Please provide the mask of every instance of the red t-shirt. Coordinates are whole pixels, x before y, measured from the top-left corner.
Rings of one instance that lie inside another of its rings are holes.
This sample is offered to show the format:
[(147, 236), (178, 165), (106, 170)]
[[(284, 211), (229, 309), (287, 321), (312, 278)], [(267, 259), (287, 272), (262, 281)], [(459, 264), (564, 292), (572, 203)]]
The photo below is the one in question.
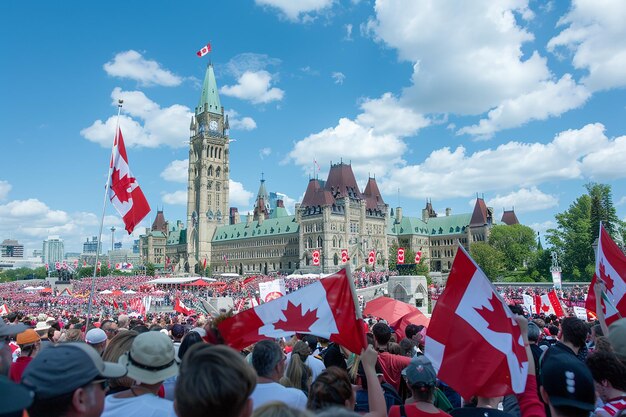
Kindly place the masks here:
[(392, 354), (386, 351), (384, 352), (380, 352), (378, 357), (382, 370), (385, 381), (392, 385), (397, 391), (399, 390), (402, 370), (408, 366), (412, 358), (404, 356)]
[(27, 366), (33, 358), (31, 357), (18, 357), (16, 362), (12, 363), (10, 369), (9, 374), (9, 378), (16, 383), (20, 383), (22, 375)]
[[(431, 413), (424, 411), (420, 409), (414, 404), (405, 404), (405, 412), (407, 417), (452, 417), (447, 413), (440, 410), (436, 413)], [(392, 406), (389, 411), (388, 417), (401, 417), (400, 406)]]

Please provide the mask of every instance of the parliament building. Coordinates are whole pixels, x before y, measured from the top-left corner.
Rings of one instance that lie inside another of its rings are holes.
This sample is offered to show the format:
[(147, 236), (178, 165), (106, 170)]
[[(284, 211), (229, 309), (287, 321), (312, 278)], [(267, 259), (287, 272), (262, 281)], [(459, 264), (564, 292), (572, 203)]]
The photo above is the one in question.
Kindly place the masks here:
[(375, 178), (369, 178), (363, 190), (358, 186), (351, 165), (343, 162), (331, 164), (327, 179), (310, 178), (302, 201), (296, 204), (294, 214), (289, 214), (280, 199), (270, 202), (265, 180), (261, 179), (253, 212), (241, 216), (236, 207), (229, 207), (229, 121), (221, 105), (213, 67), (209, 64), (206, 71), (200, 100), (191, 119), (188, 176), (188, 194), (186, 228), (181, 222), (170, 228), (160, 215), (142, 237), (144, 261), (155, 261), (156, 266), (172, 272), (198, 273), (206, 265), (212, 273), (261, 274), (303, 272), (332, 273), (350, 263), (353, 270), (366, 266), (375, 270), (385, 270), (389, 263), (389, 248), (395, 244), (420, 253), (431, 271), (449, 272), (458, 244), (468, 249), (473, 242), (487, 240), (492, 225), (519, 223), (514, 211), (506, 211), (498, 222), (492, 208), (486, 206), (484, 199), (477, 197), (472, 213), (452, 214), (450, 209), (445, 209), (445, 214), (437, 214), (428, 201), (420, 217), (403, 216), (402, 208), (391, 209), (384, 201)]

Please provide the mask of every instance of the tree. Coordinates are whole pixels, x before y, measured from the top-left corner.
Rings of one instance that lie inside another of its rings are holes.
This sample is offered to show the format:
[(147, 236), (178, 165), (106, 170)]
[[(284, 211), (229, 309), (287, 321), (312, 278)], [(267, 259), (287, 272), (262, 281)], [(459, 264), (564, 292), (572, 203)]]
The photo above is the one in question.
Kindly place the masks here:
[(508, 270), (512, 271), (526, 266), (537, 246), (535, 238), (535, 232), (530, 227), (518, 224), (512, 225), (501, 225), (495, 226), (491, 229), (488, 242), (491, 246), (498, 250), (504, 256), (503, 260), (505, 265)]
[(154, 264), (148, 262), (144, 265), (145, 267), (145, 274), (148, 276), (154, 276), (155, 274), (155, 268)]
[(495, 281), (504, 268), (504, 256), (500, 251), (489, 244), (484, 242), (475, 242), (470, 247), (470, 255), (491, 281)]
[(599, 225), (600, 221), (609, 234), (615, 239), (620, 231), (622, 224), (617, 215), (616, 210), (612, 202), (611, 186), (606, 184), (588, 183), (585, 186), (591, 199), (590, 225), (591, 229), (591, 237), (594, 241), (599, 235)]
[(558, 227), (547, 230), (547, 239), (557, 253), (564, 280), (588, 281), (593, 277), (586, 272), (588, 265), (593, 265), (595, 261), (592, 245), (594, 239), (592, 234), (591, 219), (591, 211), (592, 199), (588, 194), (583, 194), (574, 201), (566, 211), (554, 215)]

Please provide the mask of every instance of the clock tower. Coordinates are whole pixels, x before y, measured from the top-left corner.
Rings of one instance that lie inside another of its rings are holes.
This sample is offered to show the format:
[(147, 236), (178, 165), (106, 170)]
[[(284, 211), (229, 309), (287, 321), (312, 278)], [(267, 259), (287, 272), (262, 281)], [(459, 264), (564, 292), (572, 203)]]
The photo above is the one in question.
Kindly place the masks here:
[(188, 177), (187, 228), (187, 263), (184, 270), (192, 273), (197, 272), (203, 267), (205, 260), (208, 268), (211, 258), (211, 242), (218, 226), (228, 224), (229, 190), (229, 123), (220, 102), (213, 66), (209, 64), (206, 70), (200, 101), (191, 120)]

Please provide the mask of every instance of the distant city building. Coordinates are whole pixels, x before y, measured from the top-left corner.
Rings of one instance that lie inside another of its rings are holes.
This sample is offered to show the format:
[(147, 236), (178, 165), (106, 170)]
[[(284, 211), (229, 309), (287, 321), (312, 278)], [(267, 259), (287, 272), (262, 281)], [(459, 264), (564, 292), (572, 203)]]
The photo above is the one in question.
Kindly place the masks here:
[(139, 239), (135, 239), (133, 242), (132, 251), (134, 254), (139, 254), (140, 252), (139, 245), (140, 241)]
[(81, 254), (82, 253), (74, 252), (66, 252), (64, 255), (64, 259), (67, 260), (76, 260), (80, 258)]
[(97, 236), (92, 236), (91, 240), (90, 241), (88, 237), (86, 240), (87, 241), (83, 243), (83, 254), (95, 254), (98, 250), (98, 245), (99, 241)]
[(117, 250), (122, 249), (122, 242), (115, 242), (114, 245), (114, 250)]
[(116, 269), (117, 264), (127, 263), (131, 264), (136, 267), (141, 265), (141, 257), (129, 250), (121, 249), (116, 249), (118, 250), (109, 251), (108, 256), (108, 260), (111, 264), (111, 269)]
[(40, 260), (43, 256), (43, 251), (39, 249), (35, 249), (34, 251), (33, 249), (32, 256), (34, 258), (40, 258)]
[(62, 239), (58, 236), (49, 236), (43, 243), (43, 262), (50, 266), (56, 262), (61, 262), (64, 258), (65, 253), (64, 248), (64, 243)]
[(17, 240), (5, 239), (0, 245), (0, 257), (7, 258), (24, 258), (24, 245), (20, 244)]

